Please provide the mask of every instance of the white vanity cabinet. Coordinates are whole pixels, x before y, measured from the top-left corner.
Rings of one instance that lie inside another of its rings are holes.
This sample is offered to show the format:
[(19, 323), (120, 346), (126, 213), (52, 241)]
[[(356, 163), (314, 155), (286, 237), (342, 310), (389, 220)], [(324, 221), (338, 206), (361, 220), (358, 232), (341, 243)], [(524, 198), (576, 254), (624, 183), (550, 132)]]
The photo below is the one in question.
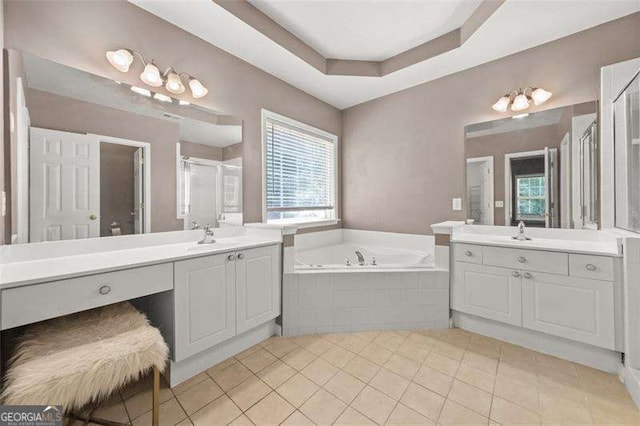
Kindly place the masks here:
[(451, 300), (453, 309), (486, 318), (518, 326), (522, 325), (521, 310), (521, 280), (519, 272), (503, 268), (487, 266), (464, 262), (458, 262), (454, 268), (452, 296)]
[(237, 254), (236, 267), (236, 333), (241, 333), (276, 317), (280, 314), (281, 289), (280, 282), (280, 265), (279, 246), (269, 246), (244, 251)]
[(174, 282), (175, 324), (173, 356), (175, 361), (180, 361), (277, 317), (280, 313), (280, 245), (271, 245), (174, 262)]
[(518, 249), (470, 244), (454, 243), (452, 250), (454, 254), (452, 262), (452, 309), (464, 313), (612, 350), (619, 349), (617, 344), (621, 331), (616, 313), (620, 311), (621, 289), (615, 278), (618, 259), (610, 256), (601, 256), (526, 249)]
[(234, 336), (236, 332), (235, 321), (236, 304), (235, 285), (236, 272), (235, 255), (220, 254), (210, 256), (174, 262), (175, 336), (174, 356), (176, 360), (183, 359), (219, 343)]

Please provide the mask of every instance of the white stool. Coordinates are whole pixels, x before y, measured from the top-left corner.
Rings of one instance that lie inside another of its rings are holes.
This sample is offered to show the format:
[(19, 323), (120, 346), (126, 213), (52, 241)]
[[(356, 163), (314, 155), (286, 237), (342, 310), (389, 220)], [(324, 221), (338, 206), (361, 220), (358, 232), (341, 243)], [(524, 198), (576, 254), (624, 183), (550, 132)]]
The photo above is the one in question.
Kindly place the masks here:
[[(153, 400), (153, 426), (159, 425), (159, 373), (164, 367), (168, 358), (169, 350), (158, 329), (150, 325), (146, 317), (127, 301), (46, 321), (29, 326), (20, 338), (9, 364), (1, 397), (3, 404), (62, 405), (69, 418), (81, 419), (73, 414), (88, 404), (99, 402), (121, 387), (138, 379), (150, 369), (154, 369)], [(91, 423), (106, 424), (115, 424), (105, 420), (91, 419)]]

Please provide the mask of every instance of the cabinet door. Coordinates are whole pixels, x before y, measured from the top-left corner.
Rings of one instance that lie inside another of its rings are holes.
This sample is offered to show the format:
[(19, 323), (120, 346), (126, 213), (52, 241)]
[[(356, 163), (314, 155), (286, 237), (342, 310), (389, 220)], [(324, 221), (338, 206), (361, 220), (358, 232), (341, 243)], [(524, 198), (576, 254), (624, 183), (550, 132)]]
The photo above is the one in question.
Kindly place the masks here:
[(174, 359), (179, 361), (199, 352), (209, 348), (235, 335), (235, 261), (228, 259), (229, 254), (222, 254), (174, 262), (175, 328), (175, 348)]
[(614, 284), (610, 282), (573, 277), (560, 276), (536, 272), (523, 272), (523, 323), (524, 327), (566, 338), (610, 349), (615, 349), (614, 302)]
[(236, 316), (237, 320), (237, 332), (240, 333), (259, 325), (280, 315), (280, 249), (279, 245), (244, 250), (238, 253), (238, 258), (236, 262), (237, 308)]
[(522, 322), (521, 315), (521, 280), (519, 271), (515, 270), (459, 262), (455, 262), (452, 297), (452, 309), (497, 321), (520, 326)]

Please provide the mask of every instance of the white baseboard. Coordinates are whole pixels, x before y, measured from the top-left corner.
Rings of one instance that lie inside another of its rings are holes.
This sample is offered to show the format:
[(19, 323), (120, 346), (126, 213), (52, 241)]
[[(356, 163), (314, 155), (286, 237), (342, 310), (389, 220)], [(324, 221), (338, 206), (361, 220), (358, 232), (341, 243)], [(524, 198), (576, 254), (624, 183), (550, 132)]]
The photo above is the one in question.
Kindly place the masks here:
[(627, 366), (621, 365), (619, 372), (619, 376), (625, 385), (634, 402), (639, 409), (640, 407), (640, 370), (634, 369)]
[(274, 335), (280, 334), (280, 327), (273, 320), (235, 337), (210, 349), (197, 354), (179, 362), (171, 361), (168, 369), (165, 375), (168, 380), (171, 388), (190, 378), (223, 361)]
[(621, 354), (618, 352), (581, 343), (527, 329), (482, 318), (456, 311), (452, 311), (452, 318), (454, 326), (463, 329), (510, 343), (525, 347), (536, 351), (568, 360), (618, 375), (621, 364)]

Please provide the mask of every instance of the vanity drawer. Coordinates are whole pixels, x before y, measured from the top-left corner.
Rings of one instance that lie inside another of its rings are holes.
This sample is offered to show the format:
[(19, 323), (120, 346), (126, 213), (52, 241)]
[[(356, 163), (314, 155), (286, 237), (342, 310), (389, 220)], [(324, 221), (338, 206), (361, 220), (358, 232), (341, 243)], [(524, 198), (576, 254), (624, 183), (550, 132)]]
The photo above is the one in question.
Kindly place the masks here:
[(539, 271), (553, 274), (568, 275), (568, 255), (564, 253), (508, 248), (494, 247), (486, 246), (483, 250), (483, 264), (488, 265), (516, 269), (534, 271)]
[(462, 244), (455, 244), (454, 251), (454, 257), (456, 261), (463, 262), (478, 264), (482, 264), (483, 252), (483, 247), (478, 245)]
[(570, 254), (569, 257), (569, 265), (570, 275), (573, 276), (608, 281), (614, 281), (614, 263), (612, 257), (601, 256)]
[(173, 289), (173, 263), (155, 265), (64, 280), (13, 288), (2, 291), (2, 310), (1, 314), (2, 324), (2, 330), (22, 325), (65, 315), (143, 296)]

